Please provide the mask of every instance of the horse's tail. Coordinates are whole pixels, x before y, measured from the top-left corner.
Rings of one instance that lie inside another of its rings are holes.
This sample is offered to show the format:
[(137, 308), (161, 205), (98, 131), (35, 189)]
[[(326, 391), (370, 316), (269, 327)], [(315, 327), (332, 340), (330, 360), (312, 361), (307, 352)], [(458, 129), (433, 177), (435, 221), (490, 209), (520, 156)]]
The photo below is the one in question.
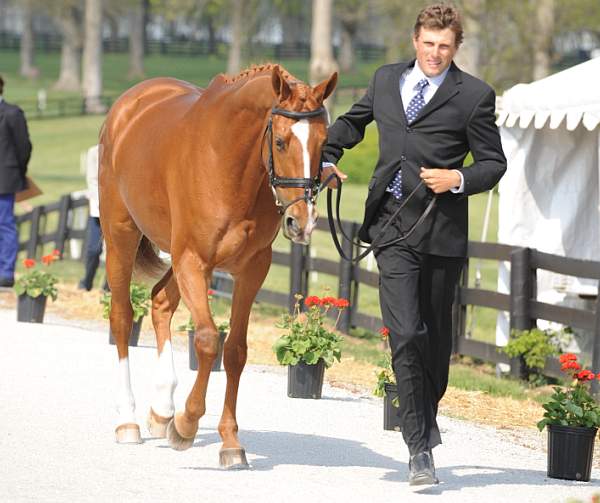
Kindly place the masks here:
[(158, 277), (164, 275), (169, 266), (158, 256), (158, 255), (154, 245), (152, 243), (146, 236), (142, 236), (137, 252), (135, 263), (136, 271), (151, 277)]

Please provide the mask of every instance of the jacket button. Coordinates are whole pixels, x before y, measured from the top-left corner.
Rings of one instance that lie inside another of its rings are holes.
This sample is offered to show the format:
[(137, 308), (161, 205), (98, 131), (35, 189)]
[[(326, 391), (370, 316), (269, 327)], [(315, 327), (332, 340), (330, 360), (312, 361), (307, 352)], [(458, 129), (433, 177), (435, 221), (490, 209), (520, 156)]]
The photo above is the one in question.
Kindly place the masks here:
[(402, 161), (406, 161), (406, 157), (405, 155), (401, 155), (400, 160)]
[(412, 129), (408, 126), (406, 126), (406, 132), (411, 133), (412, 131)]

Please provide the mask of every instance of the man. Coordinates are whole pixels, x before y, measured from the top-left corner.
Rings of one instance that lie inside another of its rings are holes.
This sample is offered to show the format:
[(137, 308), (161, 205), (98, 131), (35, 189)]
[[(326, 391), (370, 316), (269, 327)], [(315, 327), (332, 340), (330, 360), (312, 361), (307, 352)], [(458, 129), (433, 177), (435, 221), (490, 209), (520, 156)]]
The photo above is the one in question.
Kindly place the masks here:
[(14, 273), (18, 247), (18, 239), (14, 213), (15, 193), (27, 188), (25, 176), (32, 149), (27, 126), (23, 111), (17, 106), (9, 104), (3, 100), (4, 80), (0, 76), (0, 287), (12, 287), (14, 283)]
[[(442, 442), (436, 419), (438, 404), (447, 387), (451, 343), (452, 306), (455, 290), (467, 251), (468, 201), (466, 196), (491, 189), (505, 172), (506, 163), (495, 122), (495, 93), (488, 85), (460, 70), (452, 61), (464, 36), (459, 15), (453, 6), (437, 4), (424, 8), (418, 15), (413, 34), (416, 61), (383, 66), (376, 71), (364, 97), (330, 127), (324, 151), (324, 179), (332, 169), (344, 180), (348, 178), (335, 167), (345, 148), (351, 148), (362, 140), (366, 125), (375, 119), (379, 134), (379, 158), (369, 185), (364, 220), (358, 236), (365, 242), (375, 242), (375, 253), (380, 273), (380, 303), (384, 324), (389, 330), (389, 338), (400, 403), (399, 414), (404, 439), (409, 449), (409, 484), (416, 486), (438, 484), (431, 449)], [(390, 216), (405, 203), (395, 221), (380, 233)], [(470, 151), (473, 156), (473, 165), (463, 168), (463, 161)], [(430, 212), (425, 211), (434, 196), (436, 200)], [(410, 232), (411, 227), (423, 215), (427, 216)], [(387, 241), (401, 237), (401, 241), (386, 246)]]

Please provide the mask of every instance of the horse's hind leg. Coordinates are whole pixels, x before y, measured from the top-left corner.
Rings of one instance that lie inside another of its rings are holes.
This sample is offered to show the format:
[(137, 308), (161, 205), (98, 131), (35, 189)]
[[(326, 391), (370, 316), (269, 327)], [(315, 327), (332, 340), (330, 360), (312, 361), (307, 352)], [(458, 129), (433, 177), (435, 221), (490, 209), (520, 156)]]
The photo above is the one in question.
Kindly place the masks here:
[(167, 427), (167, 436), (170, 446), (177, 450), (184, 450), (192, 446), (197, 430), (199, 420), (205, 413), (205, 401), (208, 382), (212, 365), (217, 355), (218, 343), (218, 333), (210, 312), (208, 301), (208, 286), (211, 273), (197, 256), (190, 254), (184, 254), (181, 258), (173, 254), (174, 269), (181, 295), (191, 313), (194, 324), (196, 328), (194, 342), (199, 365), (195, 383), (186, 401), (184, 413), (177, 413)]
[(110, 328), (116, 343), (119, 360), (117, 402), (117, 413), (116, 442), (121, 443), (141, 443), (140, 429), (135, 417), (135, 402), (131, 387), (128, 353), (128, 340), (132, 328), (133, 312), (130, 300), (130, 282), (141, 234), (124, 208), (118, 211), (118, 202), (113, 200), (110, 209), (112, 215), (103, 221), (103, 231), (106, 241), (107, 248), (106, 267), (107, 278), (111, 292)]
[(247, 354), (247, 330), (250, 311), (257, 293), (264, 281), (269, 269), (272, 254), (270, 248), (262, 251), (250, 260), (249, 264), (242, 273), (235, 276), (231, 316), (231, 328), (224, 347), (224, 365), (227, 378), (227, 382), (224, 406), (218, 429), (223, 441), (223, 446), (220, 452), (220, 464), (223, 468), (236, 469), (243, 469), (248, 467), (245, 452), (239, 441), (238, 434), (238, 426), (236, 418), (236, 406), (240, 377), (246, 362)]
[(172, 418), (175, 410), (173, 395), (177, 382), (173, 360), (170, 326), (173, 315), (178, 306), (180, 299), (179, 289), (173, 275), (171, 267), (164, 276), (154, 287), (152, 291), (152, 319), (157, 341), (158, 359), (158, 365), (155, 388), (155, 393), (150, 410), (148, 420), (148, 428), (152, 437), (165, 438), (167, 425)]

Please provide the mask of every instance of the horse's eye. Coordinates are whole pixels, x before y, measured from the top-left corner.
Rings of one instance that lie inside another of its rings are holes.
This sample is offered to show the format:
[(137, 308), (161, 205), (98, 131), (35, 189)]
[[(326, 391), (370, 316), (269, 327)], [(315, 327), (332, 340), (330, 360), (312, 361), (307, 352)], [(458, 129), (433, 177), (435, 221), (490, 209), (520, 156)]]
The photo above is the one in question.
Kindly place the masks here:
[(278, 137), (275, 141), (277, 149), (280, 151), (282, 151), (285, 147), (285, 142), (282, 138)]

